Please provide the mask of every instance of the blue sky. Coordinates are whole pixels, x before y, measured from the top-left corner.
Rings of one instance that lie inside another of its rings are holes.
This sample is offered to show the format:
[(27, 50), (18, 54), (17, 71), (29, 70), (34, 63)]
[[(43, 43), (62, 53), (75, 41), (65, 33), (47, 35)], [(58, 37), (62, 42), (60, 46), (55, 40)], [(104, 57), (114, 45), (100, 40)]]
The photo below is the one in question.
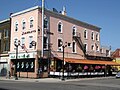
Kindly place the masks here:
[[(101, 45), (110, 46), (111, 46), (113, 51), (114, 50), (117, 48), (120, 48), (120, 42), (119, 38), (120, 32), (120, 0), (45, 0), (45, 7), (48, 9), (56, 8), (59, 11), (61, 11), (63, 6), (65, 6), (66, 7), (67, 15), (74, 18), (79, 20), (82, 21), (87, 22), (87, 23), (95, 25), (102, 28), (101, 31)], [(20, 11), (37, 5), (41, 6), (41, 0), (1, 0), (0, 5), (0, 20), (3, 20), (9, 17), (9, 14), (12, 13)]]

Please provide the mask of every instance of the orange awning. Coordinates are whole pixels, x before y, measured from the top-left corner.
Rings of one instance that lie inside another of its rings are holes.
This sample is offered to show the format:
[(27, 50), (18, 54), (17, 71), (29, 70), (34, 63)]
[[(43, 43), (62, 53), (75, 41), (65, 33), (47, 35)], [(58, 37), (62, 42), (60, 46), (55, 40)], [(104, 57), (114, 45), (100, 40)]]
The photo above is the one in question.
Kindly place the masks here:
[(65, 58), (65, 61), (69, 63), (74, 63), (87, 64), (95, 64), (106, 65), (110, 65), (117, 66), (115, 65), (120, 66), (120, 64), (117, 63), (112, 61), (108, 61), (96, 60), (91, 60), (81, 59), (77, 59)]

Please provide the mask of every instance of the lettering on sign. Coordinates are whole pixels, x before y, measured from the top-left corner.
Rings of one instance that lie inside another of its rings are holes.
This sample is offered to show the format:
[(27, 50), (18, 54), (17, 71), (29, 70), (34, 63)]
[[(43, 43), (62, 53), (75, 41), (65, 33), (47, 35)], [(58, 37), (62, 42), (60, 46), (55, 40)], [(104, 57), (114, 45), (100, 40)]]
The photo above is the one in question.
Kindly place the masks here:
[(22, 35), (28, 34), (36, 32), (36, 30), (31, 30), (33, 31), (22, 32)]

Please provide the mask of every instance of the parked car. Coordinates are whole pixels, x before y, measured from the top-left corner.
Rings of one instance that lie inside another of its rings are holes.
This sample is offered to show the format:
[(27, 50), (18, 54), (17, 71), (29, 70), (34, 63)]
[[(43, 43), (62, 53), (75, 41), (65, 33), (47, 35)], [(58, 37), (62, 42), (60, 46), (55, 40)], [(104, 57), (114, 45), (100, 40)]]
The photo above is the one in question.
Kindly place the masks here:
[(116, 78), (120, 78), (120, 72), (119, 71), (116, 75)]

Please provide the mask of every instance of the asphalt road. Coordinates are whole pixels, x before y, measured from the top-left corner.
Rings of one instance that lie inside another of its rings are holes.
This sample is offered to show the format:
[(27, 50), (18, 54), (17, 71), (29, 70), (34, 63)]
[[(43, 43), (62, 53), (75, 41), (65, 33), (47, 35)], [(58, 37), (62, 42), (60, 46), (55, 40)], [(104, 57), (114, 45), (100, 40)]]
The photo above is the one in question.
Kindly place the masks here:
[(112, 79), (101, 79), (87, 80), (73, 81), (65, 82), (67, 81), (63, 82), (65, 81), (61, 82), (50, 83), (44, 82), (45, 83), (41, 82), (27, 82), (23, 81), (25, 82), (19, 81), (8, 81), (0, 80), (0, 90), (120, 90), (120, 79), (116, 79), (114, 78)]

